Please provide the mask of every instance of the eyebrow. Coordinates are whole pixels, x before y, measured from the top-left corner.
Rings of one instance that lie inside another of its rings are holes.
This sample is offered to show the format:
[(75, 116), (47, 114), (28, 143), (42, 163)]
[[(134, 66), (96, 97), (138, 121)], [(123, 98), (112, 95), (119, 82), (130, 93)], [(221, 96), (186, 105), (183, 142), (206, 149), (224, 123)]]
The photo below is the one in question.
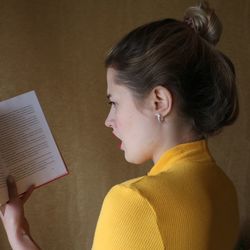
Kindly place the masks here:
[(109, 100), (111, 98), (111, 94), (108, 94), (107, 97)]

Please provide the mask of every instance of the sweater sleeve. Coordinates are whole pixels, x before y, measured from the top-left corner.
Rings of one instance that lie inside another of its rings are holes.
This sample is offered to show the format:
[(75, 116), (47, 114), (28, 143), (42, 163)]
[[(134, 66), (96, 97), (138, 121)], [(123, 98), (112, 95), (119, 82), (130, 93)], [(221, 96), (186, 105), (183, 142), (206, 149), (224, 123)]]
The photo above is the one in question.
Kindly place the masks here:
[(135, 189), (120, 184), (115, 186), (109, 191), (104, 200), (97, 224), (92, 250), (101, 250), (105, 249), (114, 250), (138, 250), (157, 249), (159, 250), (164, 249), (159, 229), (157, 223), (157, 219), (154, 210), (146, 199)]

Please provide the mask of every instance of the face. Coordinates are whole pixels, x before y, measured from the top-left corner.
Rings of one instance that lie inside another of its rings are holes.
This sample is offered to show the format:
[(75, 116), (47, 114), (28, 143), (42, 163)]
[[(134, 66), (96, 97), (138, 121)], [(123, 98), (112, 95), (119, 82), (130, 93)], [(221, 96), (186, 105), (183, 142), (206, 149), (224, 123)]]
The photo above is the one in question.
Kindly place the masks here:
[[(111, 106), (110, 111), (106, 120), (105, 125), (112, 128), (113, 134), (121, 140), (121, 150), (123, 150), (125, 155), (125, 159), (129, 162), (133, 163), (138, 164), (142, 163), (147, 160), (152, 159), (153, 151), (156, 146), (157, 136), (155, 127), (157, 123), (153, 113), (150, 108), (150, 105), (147, 109), (147, 105), (143, 105), (143, 108), (139, 108), (135, 104), (135, 98), (132, 94), (130, 89), (123, 85), (117, 85), (116, 72), (113, 68), (108, 68), (107, 73), (107, 93)], [(145, 99), (145, 104), (147, 101)]]

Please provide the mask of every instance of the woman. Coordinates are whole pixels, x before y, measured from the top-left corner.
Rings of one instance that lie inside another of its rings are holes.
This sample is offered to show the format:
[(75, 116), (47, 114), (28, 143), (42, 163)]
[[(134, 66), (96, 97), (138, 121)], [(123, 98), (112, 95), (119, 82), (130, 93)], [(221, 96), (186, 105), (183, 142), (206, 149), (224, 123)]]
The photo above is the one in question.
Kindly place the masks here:
[[(239, 228), (239, 219), (237, 197), (233, 184), (216, 164), (208, 149), (207, 138), (220, 132), (224, 126), (232, 124), (238, 116), (238, 102), (233, 63), (222, 53), (214, 47), (219, 40), (222, 30), (221, 24), (214, 12), (204, 3), (198, 6), (191, 7), (186, 11), (184, 21), (166, 19), (150, 23), (137, 28), (124, 37), (110, 52), (106, 59), (107, 75), (107, 93), (111, 105), (111, 109), (105, 123), (121, 141), (121, 147), (128, 162), (139, 164), (153, 159), (154, 165), (147, 175), (118, 184), (110, 190), (105, 198), (97, 225), (92, 250), (147, 249), (199, 250), (203, 249), (216, 250), (233, 249), (237, 240)], [(10, 200), (2, 209), (1, 217), (11, 245), (13, 249), (38, 249), (30, 235), (23, 211), (23, 204), (32, 191), (32, 187), (22, 198), (18, 199), (14, 181), (8, 181)]]

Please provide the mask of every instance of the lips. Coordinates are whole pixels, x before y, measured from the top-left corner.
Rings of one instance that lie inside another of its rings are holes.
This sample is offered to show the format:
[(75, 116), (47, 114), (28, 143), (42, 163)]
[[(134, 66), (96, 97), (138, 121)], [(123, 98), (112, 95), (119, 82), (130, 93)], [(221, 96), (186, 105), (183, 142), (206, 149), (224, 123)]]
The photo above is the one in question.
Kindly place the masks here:
[(122, 140), (113, 132), (112, 132), (114, 136), (120, 140)]
[(113, 131), (113, 135), (119, 140), (118, 147), (120, 149), (122, 149), (122, 141)]

